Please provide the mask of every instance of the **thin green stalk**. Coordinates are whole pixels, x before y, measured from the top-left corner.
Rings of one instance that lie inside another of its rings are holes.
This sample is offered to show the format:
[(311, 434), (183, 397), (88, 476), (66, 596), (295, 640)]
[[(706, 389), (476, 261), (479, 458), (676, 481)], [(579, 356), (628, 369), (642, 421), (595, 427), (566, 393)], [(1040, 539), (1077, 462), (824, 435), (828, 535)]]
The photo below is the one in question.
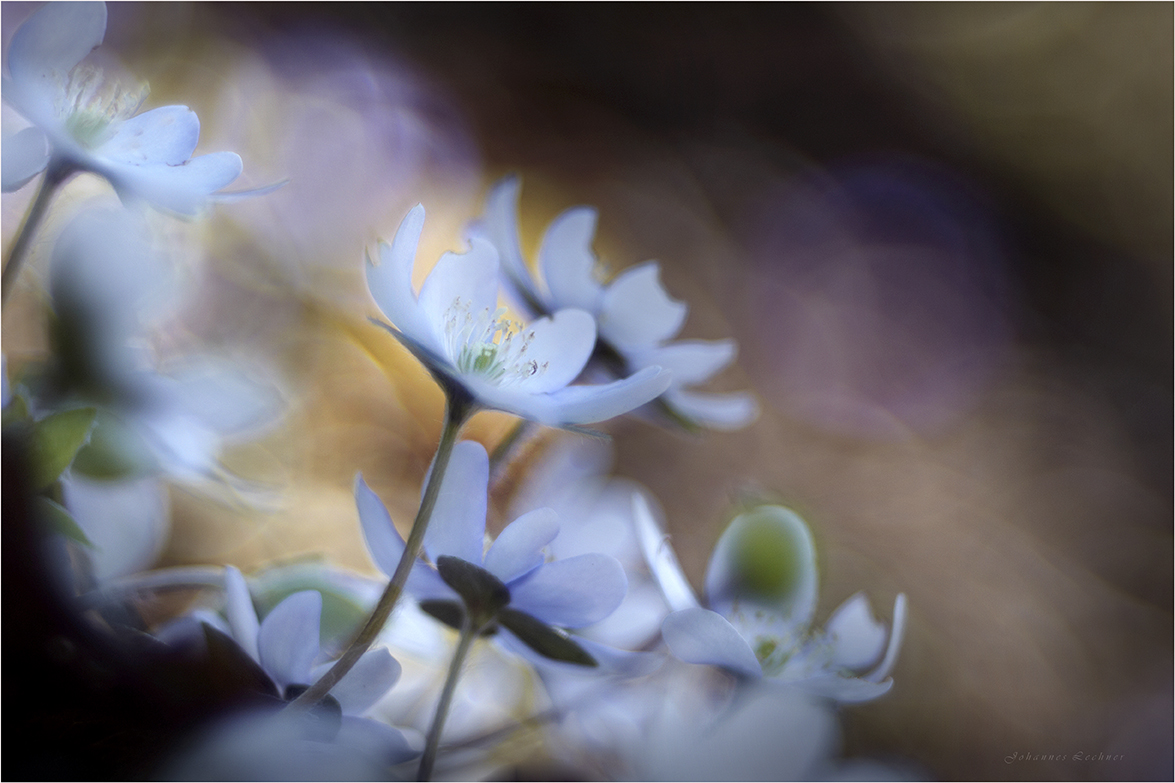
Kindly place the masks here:
[(47, 210), (48, 205), (58, 185), (74, 172), (71, 166), (51, 161), (43, 176), (36, 195), (27, 213), (8, 254), (0, 280), (0, 304), (6, 303), (27, 254), (28, 247)]
[(440, 737), (464, 662), (473, 643), (480, 633), (481, 627), (476, 628), (467, 611), (463, 619), (458, 644), (454, 652), (433, 721), (427, 736), (425, 749), (418, 770), (417, 781), (430, 781), (439, 746)]
[(397, 568), (365, 625), (333, 667), (308, 689), (288, 705), (287, 709), (296, 710), (308, 709), (324, 697), (347, 673), (369, 648), (383, 627), (399, 599), (412, 567), (421, 554), (425, 532), (438, 496), (441, 483), (460, 429), (473, 410), (469, 401), (457, 395), (447, 395), (445, 420), (431, 473), (418, 511)]

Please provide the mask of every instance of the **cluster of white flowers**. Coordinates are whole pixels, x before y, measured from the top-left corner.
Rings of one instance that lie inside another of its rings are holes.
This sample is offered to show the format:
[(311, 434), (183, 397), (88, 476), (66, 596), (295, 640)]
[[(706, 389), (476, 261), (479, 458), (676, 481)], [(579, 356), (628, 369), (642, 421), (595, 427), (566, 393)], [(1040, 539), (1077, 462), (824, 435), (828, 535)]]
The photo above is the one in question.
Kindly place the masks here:
[[(753, 395), (695, 390), (736, 357), (735, 341), (677, 340), (688, 309), (665, 292), (657, 263), (637, 265), (602, 283), (592, 245), (597, 213), (581, 207), (560, 214), (543, 237), (536, 276), (521, 256), (517, 224), (518, 179), (508, 177), (490, 190), (483, 218), (469, 227), (467, 252), (443, 254), (417, 291), (412, 280), (426, 212), (417, 205), (365, 266), (368, 291), (386, 320), (372, 319), (417, 358), (445, 393), (445, 428), (407, 540), (363, 477), (354, 479), (357, 518), (372, 561), (388, 579), (370, 580), (321, 563), (277, 566), (246, 577), (232, 565), (152, 571), (168, 539), (168, 484), (245, 485), (217, 462), (222, 444), (277, 420), (283, 408), (276, 384), (221, 357), (186, 356), (163, 361), (145, 347), (178, 286), (150, 239), (141, 206), (194, 217), (241, 173), (241, 159), (231, 151), (193, 157), (200, 124), (187, 106), (167, 106), (137, 114), (144, 92), (110, 82), (84, 60), (106, 34), (103, 3), (49, 3), (32, 14), (10, 40), (3, 99), (31, 124), (4, 140), (3, 190), (17, 190), (43, 172), (41, 189), (5, 270), (5, 295), (51, 196), (75, 172), (92, 172), (108, 180), (123, 206), (82, 212), (55, 240), (48, 281), (53, 340), (45, 362), (25, 362), (10, 390), (5, 363), (4, 426), (30, 460), (35, 511), (73, 555), (64, 566), (74, 608), (108, 611), (132, 593), (176, 587), (200, 590), (196, 607), (147, 629), (169, 649), (212, 661), (260, 700), (241, 710), (228, 699), (217, 722), (155, 772), (179, 777), (319, 777), (473, 776), (491, 772), (519, 731), (541, 732), (544, 757), (596, 776), (626, 779), (769, 779), (886, 774), (837, 759), (834, 704), (874, 699), (889, 690), (907, 615), (904, 595), (896, 596), (891, 626), (875, 620), (863, 593), (846, 600), (820, 631), (811, 627), (817, 600), (816, 550), (805, 521), (782, 505), (762, 504), (739, 513), (716, 544), (707, 577), (705, 609), (678, 565), (649, 492), (608, 472), (607, 445), (583, 434), (585, 426), (633, 412), (657, 422), (735, 430), (758, 415)], [(482, 409), (565, 430), (513, 497), (513, 520), (490, 541), (491, 460), (482, 444), (459, 437), (465, 422)], [(364, 626), (326, 631), (341, 606), (369, 618)]]

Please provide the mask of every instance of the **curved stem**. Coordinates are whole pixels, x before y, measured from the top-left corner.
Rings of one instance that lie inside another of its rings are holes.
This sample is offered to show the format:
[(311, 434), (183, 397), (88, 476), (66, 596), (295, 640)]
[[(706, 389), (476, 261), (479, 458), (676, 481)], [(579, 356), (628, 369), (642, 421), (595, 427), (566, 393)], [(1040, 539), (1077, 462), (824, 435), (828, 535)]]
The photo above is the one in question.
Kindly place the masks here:
[(417, 780), (422, 782), (430, 780), (439, 746), (440, 737), (462, 667), (474, 640), (479, 636), (481, 628), (475, 628), (467, 611), (463, 618), (458, 644), (454, 652), (433, 721), (428, 733), (424, 752), (418, 769)]
[(365, 625), (340, 658), (328, 672), (290, 704), (286, 709), (301, 710), (311, 707), (324, 697), (347, 673), (369, 648), (385, 624), (402, 592), (413, 565), (420, 555), (425, 532), (438, 496), (441, 483), (460, 429), (473, 410), (472, 401), (465, 397), (449, 394), (446, 400), (445, 420), (431, 473), (418, 511), (397, 568)]
[(58, 185), (66, 179), (73, 171), (71, 165), (50, 161), (33, 200), (8, 254), (0, 280), (0, 304), (6, 303), (27, 254), (28, 247), (47, 210), (48, 205)]

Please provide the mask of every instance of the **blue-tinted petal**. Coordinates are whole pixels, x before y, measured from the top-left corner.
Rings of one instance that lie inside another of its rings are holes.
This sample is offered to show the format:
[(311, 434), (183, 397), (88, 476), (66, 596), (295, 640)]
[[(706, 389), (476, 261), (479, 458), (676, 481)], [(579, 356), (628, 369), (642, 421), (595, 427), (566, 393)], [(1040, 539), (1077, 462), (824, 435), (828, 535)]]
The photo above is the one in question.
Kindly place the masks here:
[(200, 127), (197, 115), (186, 106), (174, 105), (154, 109), (132, 117), (121, 124), (111, 138), (94, 151), (95, 155), (122, 164), (130, 165), (165, 164), (171, 166), (179, 166), (190, 159), (198, 141)]
[[(362, 714), (386, 694), (397, 682), (401, 673), (401, 666), (386, 647), (378, 647), (363, 654), (348, 673), (329, 692), (339, 703), (345, 715), (357, 716)], [(334, 661), (313, 667), (310, 676), (310, 681), (317, 681), (334, 665)]]
[(753, 422), (759, 415), (759, 406), (754, 396), (746, 392), (722, 393), (701, 393), (672, 388), (665, 394), (665, 400), (678, 411), (690, 419), (706, 427), (721, 430), (734, 430), (739, 429)]
[(549, 290), (552, 306), (559, 308), (578, 308), (593, 314), (600, 312), (604, 291), (595, 278), (597, 259), (591, 248), (597, 220), (596, 210), (588, 207), (577, 207), (563, 212), (550, 224), (544, 236), (539, 253), (540, 268)]
[(627, 588), (627, 579), (620, 563), (610, 556), (592, 553), (557, 561), (543, 565), (510, 585), (512, 607), (529, 614), (549, 624), (569, 628), (577, 628), (597, 622), (610, 614), (623, 601)]
[(633, 493), (632, 501), (634, 521), (640, 546), (651, 573), (671, 610), (681, 610), (700, 607), (699, 602), (681, 568), (669, 540), (669, 536), (663, 532), (643, 494)]
[(544, 393), (561, 389), (579, 376), (592, 353), (596, 340), (595, 321), (586, 311), (574, 309), (562, 309), (549, 318), (541, 318), (527, 325), (520, 336), (528, 340), (527, 350), (534, 372), (520, 380), (513, 388), (530, 393)]
[(671, 375), (658, 367), (648, 367), (626, 378), (605, 384), (569, 386), (546, 395), (523, 395), (504, 389), (497, 393), (489, 392), (489, 403), (494, 407), (550, 425), (585, 424), (603, 421), (628, 412), (650, 401), (665, 391), (671, 382)]
[(520, 183), (516, 176), (507, 176), (494, 185), (487, 197), (484, 215), (483, 229), (498, 251), (502, 269), (513, 285), (519, 289), (523, 299), (539, 303), (545, 303), (523, 258), (518, 235), (517, 211)]
[(43, 4), (14, 33), (8, 49), (8, 64), (13, 80), (25, 89), (33, 88), (43, 90), (51, 96), (56, 86), (53, 80), (62, 78), (103, 41), (107, 17), (105, 4), (101, 2), (62, 2)]
[(194, 215), (208, 205), (210, 196), (236, 179), (242, 171), (242, 161), (235, 152), (218, 152), (194, 158), (181, 165), (154, 164), (131, 165), (94, 158), (94, 170), (108, 178), (124, 201), (131, 202), (142, 200), (163, 211), (190, 216)]
[(555, 538), (559, 531), (559, 523), (554, 510), (541, 508), (522, 515), (506, 527), (498, 536), (486, 554), (484, 567), (501, 580), (507, 583), (525, 574), (542, 564), (544, 560), (541, 550)]
[(442, 481), (424, 541), (425, 550), (434, 562), (442, 555), (452, 556), (480, 566), (483, 560), (489, 467), (488, 457), (483, 446), (475, 441), (461, 441), (454, 446), (448, 466)]
[[(364, 481), (361, 475), (357, 475), (355, 483), (355, 498), (365, 542), (369, 553), (377, 566), (389, 577), (393, 575), (403, 554), (406, 544), (395, 527), (384, 505)], [(417, 598), (449, 597), (452, 593), (433, 569), (419, 560), (413, 565), (405, 588), (408, 593)]]
[(604, 291), (598, 322), (600, 336), (622, 351), (646, 349), (677, 334), (683, 325), (688, 309), (685, 303), (671, 299), (659, 281), (659, 267), (654, 261), (626, 269)]
[(878, 663), (886, 646), (887, 630), (885, 625), (874, 619), (868, 600), (863, 592), (858, 592), (835, 610), (824, 626), (825, 634), (832, 647), (832, 661), (835, 666), (855, 670), (861, 670)]
[(291, 684), (310, 684), (310, 669), (320, 650), (320, 625), (322, 605), (322, 596), (318, 591), (308, 590), (292, 594), (281, 602), (269, 613), (261, 624), (258, 636), (258, 649), (261, 665), (282, 688)]
[(44, 169), (48, 161), (48, 142), (44, 132), (34, 125), (5, 138), (0, 149), (0, 180), (2, 180), (1, 192), (11, 192), (19, 189), (33, 177)]
[(226, 613), (233, 638), (254, 661), (260, 661), (258, 646), (259, 623), (245, 579), (238, 569), (232, 566), (226, 566), (224, 577), (225, 583)]
[(686, 662), (719, 666), (750, 677), (761, 677), (762, 669), (757, 658), (748, 643), (726, 619), (715, 612), (700, 608), (691, 608), (672, 613), (665, 620), (662, 627), (662, 635), (666, 643), (675, 656)]
[[(445, 323), (455, 317), (458, 327), (467, 312), (475, 318), (486, 309), (491, 316), (498, 309), (499, 267), (497, 252), (489, 242), (475, 236), (471, 241), (469, 250), (464, 253), (445, 253), (433, 268), (421, 287), (419, 298), (420, 307), (438, 335), (442, 333)], [(444, 354), (454, 361), (459, 357), (447, 350)]]

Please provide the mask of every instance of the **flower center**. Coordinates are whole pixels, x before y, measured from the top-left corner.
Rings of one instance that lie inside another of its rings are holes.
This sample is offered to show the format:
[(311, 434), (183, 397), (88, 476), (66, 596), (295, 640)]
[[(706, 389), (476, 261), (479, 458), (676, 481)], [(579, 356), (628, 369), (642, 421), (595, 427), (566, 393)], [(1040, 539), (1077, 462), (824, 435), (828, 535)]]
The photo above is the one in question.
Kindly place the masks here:
[(113, 135), (112, 127), (134, 115), (145, 99), (149, 91), (147, 84), (141, 82), (133, 89), (125, 88), (118, 80), (106, 78), (101, 70), (89, 64), (80, 64), (70, 72), (60, 93), (55, 107), (59, 116), (64, 117), (65, 125), (72, 137), (84, 148), (94, 149)]
[(506, 310), (502, 307), (492, 312), (488, 307), (474, 312), (471, 304), (458, 297), (444, 313), (444, 326), (448, 350), (460, 372), (484, 377), (500, 386), (511, 385), (545, 372), (549, 362), (541, 362), (526, 355), (535, 334), (505, 317)]

